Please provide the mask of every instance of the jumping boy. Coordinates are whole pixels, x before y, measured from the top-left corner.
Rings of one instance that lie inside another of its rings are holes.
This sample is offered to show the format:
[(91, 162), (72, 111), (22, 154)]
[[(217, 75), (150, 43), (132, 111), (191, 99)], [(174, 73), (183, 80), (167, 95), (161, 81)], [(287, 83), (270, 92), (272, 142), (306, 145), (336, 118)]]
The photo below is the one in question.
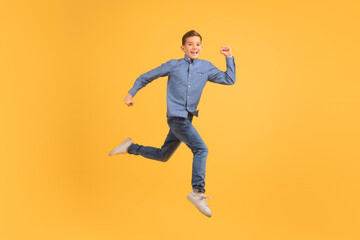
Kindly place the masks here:
[(235, 72), (235, 64), (230, 45), (221, 47), (220, 51), (226, 58), (226, 65), (227, 69), (225, 72), (221, 71), (210, 62), (206, 60), (197, 59), (202, 49), (201, 43), (203, 39), (198, 32), (192, 30), (183, 35), (181, 49), (185, 54), (183, 59), (172, 59), (154, 69), (139, 76), (132, 87), (128, 92), (124, 100), (126, 105), (133, 106), (135, 94), (149, 83), (159, 77), (168, 76), (167, 91), (167, 122), (170, 128), (169, 132), (162, 147), (158, 148), (151, 147), (134, 144), (130, 138), (126, 140), (109, 153), (110, 156), (117, 154), (128, 154), (140, 155), (147, 158), (165, 162), (170, 158), (179, 146), (181, 142), (185, 143), (193, 153), (192, 178), (191, 182), (193, 190), (187, 197), (204, 215), (211, 217), (211, 211), (206, 201), (205, 190), (205, 179), (206, 161), (208, 153), (208, 149), (204, 142), (197, 131), (192, 124), (193, 116), (198, 116), (197, 106), (198, 106), (203, 89), (208, 81), (219, 84), (230, 85), (234, 84), (236, 79)]

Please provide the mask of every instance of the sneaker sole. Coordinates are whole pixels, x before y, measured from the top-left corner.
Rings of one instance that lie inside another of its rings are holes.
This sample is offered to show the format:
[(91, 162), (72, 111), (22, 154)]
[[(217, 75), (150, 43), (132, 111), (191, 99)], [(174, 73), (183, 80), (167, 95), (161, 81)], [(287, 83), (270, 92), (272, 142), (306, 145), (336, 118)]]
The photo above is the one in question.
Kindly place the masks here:
[[(109, 155), (110, 156), (112, 156), (118, 154), (126, 154), (126, 152), (123, 152), (125, 151), (121, 149), (123, 148), (127, 145), (129, 145), (131, 144), (131, 140), (132, 139), (128, 138), (124, 141), (110, 152)], [(130, 141), (130, 144), (129, 143)]]

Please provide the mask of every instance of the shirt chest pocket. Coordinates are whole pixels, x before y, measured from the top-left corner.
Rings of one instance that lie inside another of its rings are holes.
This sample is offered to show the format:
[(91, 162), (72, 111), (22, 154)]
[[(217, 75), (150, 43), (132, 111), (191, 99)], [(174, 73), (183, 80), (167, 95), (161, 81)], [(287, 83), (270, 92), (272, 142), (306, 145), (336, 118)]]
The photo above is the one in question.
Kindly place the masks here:
[(207, 74), (203, 72), (195, 72), (195, 75), (196, 79), (203, 81), (206, 81), (207, 79)]

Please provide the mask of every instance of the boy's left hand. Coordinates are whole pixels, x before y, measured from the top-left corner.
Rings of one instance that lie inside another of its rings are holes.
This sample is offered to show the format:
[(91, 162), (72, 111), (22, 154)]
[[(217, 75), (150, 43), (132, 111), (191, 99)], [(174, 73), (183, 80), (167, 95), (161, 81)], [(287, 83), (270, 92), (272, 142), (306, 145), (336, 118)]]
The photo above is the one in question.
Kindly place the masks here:
[(226, 56), (227, 57), (232, 57), (231, 47), (229, 46), (222, 46), (220, 50), (220, 53)]

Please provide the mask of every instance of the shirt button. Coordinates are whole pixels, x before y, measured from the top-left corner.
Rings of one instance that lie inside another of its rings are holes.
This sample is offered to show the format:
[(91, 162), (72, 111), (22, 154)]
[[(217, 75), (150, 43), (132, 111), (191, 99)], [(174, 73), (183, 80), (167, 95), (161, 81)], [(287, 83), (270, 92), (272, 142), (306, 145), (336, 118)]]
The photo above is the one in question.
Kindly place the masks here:
[(189, 95), (187, 98), (189, 99)]
[(191, 74), (188, 75), (191, 76)]
[(190, 84), (189, 87), (190, 89)]

